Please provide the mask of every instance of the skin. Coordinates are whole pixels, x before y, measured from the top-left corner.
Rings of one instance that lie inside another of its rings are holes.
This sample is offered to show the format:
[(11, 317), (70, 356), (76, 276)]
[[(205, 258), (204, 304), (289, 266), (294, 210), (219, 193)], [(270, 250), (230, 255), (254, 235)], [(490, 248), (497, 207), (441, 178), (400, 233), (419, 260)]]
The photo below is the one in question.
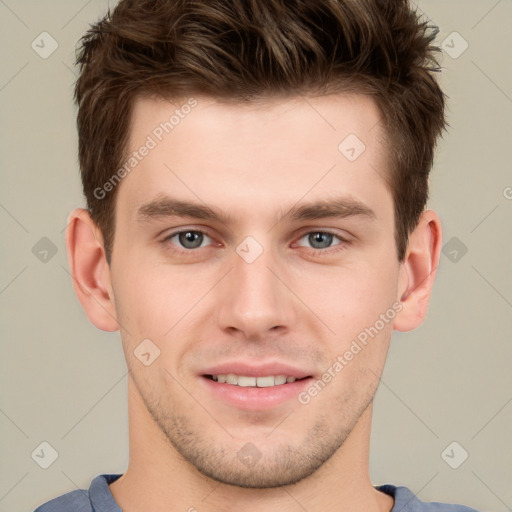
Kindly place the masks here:
[[(130, 460), (126, 473), (109, 487), (120, 507), (131, 512), (195, 510), (208, 511), (390, 511), (394, 499), (374, 489), (369, 477), (369, 451), (372, 403), (382, 373), (393, 329), (406, 332), (419, 326), (425, 317), (440, 255), (441, 225), (437, 213), (426, 209), (410, 237), (405, 262), (398, 262), (394, 238), (393, 198), (386, 183), (386, 154), (377, 105), (365, 95), (339, 95), (272, 100), (256, 105), (224, 104), (207, 97), (196, 97), (198, 104), (119, 184), (112, 263), (107, 265), (100, 231), (83, 208), (72, 212), (67, 233), (67, 250), (76, 293), (92, 324), (106, 331), (120, 330), (129, 373), (128, 384)], [(306, 406), (294, 399), (266, 411), (249, 411), (230, 406), (211, 395), (201, 384), (198, 371), (227, 360), (279, 361), (303, 368), (319, 379), (360, 333), (395, 304), (401, 303), (401, 310)], [(164, 194), (218, 208), (233, 216), (233, 223), (167, 216), (138, 220), (138, 207)], [(290, 221), (280, 219), (293, 205), (341, 196), (360, 201), (373, 210), (376, 216)], [(148, 98), (136, 101), (128, 150), (138, 149), (159, 123), (169, 118), (180, 103)], [(351, 132), (364, 142), (366, 150), (352, 163), (338, 149), (338, 144)], [(147, 367), (134, 356), (134, 349), (147, 337), (160, 349), (160, 356)], [(250, 235), (264, 248), (260, 256), (248, 264), (235, 250)], [(177, 236), (164, 240), (177, 229), (207, 231), (198, 250)], [(250, 441), (262, 456), (251, 468), (241, 463), (236, 453)], [(337, 235), (323, 244), (307, 235), (327, 230)]]

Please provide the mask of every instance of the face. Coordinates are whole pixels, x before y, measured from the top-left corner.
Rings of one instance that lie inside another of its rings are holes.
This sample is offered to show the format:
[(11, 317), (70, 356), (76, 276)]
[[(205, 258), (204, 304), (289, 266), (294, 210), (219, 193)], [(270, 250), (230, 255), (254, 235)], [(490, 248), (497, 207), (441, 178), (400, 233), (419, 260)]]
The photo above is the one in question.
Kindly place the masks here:
[[(150, 148), (119, 186), (110, 279), (126, 358), (141, 404), (173, 448), (202, 473), (218, 481), (243, 487), (273, 487), (296, 482), (310, 475), (338, 451), (374, 397), (385, 360), (397, 307), (399, 266), (394, 239), (393, 199), (383, 177), (388, 172), (378, 109), (371, 99), (363, 96), (334, 95), (328, 97), (271, 101), (258, 105), (227, 105), (199, 96), (192, 108), (155, 99), (140, 99), (135, 103), (129, 153), (145, 145)], [(247, 377), (224, 384), (218, 375), (232, 374)], [(297, 378), (295, 382), (259, 378), (278, 375)], [(166, 132), (161, 125), (177, 111), (172, 128)]]

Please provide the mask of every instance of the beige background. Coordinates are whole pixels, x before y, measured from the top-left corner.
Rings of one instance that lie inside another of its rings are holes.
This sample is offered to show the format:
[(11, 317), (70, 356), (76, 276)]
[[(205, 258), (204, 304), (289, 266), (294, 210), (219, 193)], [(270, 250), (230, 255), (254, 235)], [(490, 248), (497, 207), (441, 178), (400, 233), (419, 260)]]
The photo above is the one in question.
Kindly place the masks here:
[[(372, 440), (371, 475), (375, 485), (387, 482), (407, 486), (423, 500), (463, 503), (482, 511), (498, 512), (512, 509), (512, 376), (511, 367), (512, 259), (512, 150), (512, 0), (422, 0), (418, 6), (440, 29), (437, 40), (448, 44), (442, 58), (443, 72), (441, 82), (450, 98), (448, 109), (449, 131), (440, 144), (433, 174), (430, 207), (438, 211), (444, 223), (444, 244), (455, 237), (444, 250), (427, 322), (413, 333), (395, 333), (376, 401)], [(0, 272), (1, 348), (0, 428), (1, 432), (0, 512), (29, 511), (49, 499), (76, 488), (88, 488), (92, 478), (101, 473), (124, 472), (128, 459), (125, 363), (118, 334), (103, 333), (89, 324), (72, 289), (65, 252), (64, 231), (69, 210), (83, 204), (76, 155), (75, 112), (71, 97), (75, 76), (73, 68), (74, 44), (90, 23), (106, 12), (106, 0), (40, 1), (0, 0), (0, 54), (1, 162), (0, 221), (2, 229), (2, 264)], [(31, 43), (45, 30), (59, 43), (56, 51), (44, 60), (31, 47)], [(48, 469), (42, 469), (30, 455), (45, 440), (58, 452), (58, 457)], [(449, 452), (451, 463), (459, 461), (464, 448), (470, 456), (458, 469), (452, 469), (440, 455), (455, 440), (461, 447)], [(44, 262), (35, 256), (48, 241), (39, 242), (46, 236), (58, 251)], [(455, 30), (470, 46), (460, 55), (463, 42), (452, 34)]]

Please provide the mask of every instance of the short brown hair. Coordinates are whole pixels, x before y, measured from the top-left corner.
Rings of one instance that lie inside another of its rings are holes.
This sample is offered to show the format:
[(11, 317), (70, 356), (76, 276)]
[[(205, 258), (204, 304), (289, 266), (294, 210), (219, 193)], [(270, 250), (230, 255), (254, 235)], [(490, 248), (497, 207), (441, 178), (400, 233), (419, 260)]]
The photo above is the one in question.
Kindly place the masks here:
[(389, 172), (386, 178), (393, 196), (395, 211), (395, 238), (399, 262), (404, 260), (409, 233), (415, 228), (428, 199), (428, 178), (438, 137), (448, 124), (445, 120), (445, 96), (431, 71), (441, 71), (434, 52), (442, 51), (432, 44), (438, 30), (410, 8), (409, 0), (121, 0), (114, 9), (93, 25), (82, 38), (77, 54), (80, 75), (75, 86), (75, 100), (78, 106), (79, 161), (84, 192), (91, 216), (102, 231), (107, 261), (110, 265), (114, 236), (116, 187), (100, 199), (94, 191), (103, 186), (124, 161), (133, 104), (137, 97), (146, 95), (170, 99), (202, 94), (214, 98), (238, 102), (250, 102), (274, 96), (317, 95), (340, 92), (352, 92), (373, 95), (382, 114), (388, 149)]

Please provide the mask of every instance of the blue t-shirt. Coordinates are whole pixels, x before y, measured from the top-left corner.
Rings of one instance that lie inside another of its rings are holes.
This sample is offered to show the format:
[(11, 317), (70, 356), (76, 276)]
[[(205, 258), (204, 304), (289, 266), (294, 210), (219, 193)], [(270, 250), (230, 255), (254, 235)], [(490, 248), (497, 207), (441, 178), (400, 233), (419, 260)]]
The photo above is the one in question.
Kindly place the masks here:
[[(94, 478), (88, 491), (84, 490), (75, 490), (51, 500), (37, 508), (34, 512), (122, 512), (109, 489), (108, 485), (123, 475), (120, 474), (101, 474)], [(465, 506), (435, 502), (426, 503), (418, 499), (407, 487), (385, 484), (374, 488), (393, 497), (395, 502), (391, 512), (478, 512), (473, 509)]]

